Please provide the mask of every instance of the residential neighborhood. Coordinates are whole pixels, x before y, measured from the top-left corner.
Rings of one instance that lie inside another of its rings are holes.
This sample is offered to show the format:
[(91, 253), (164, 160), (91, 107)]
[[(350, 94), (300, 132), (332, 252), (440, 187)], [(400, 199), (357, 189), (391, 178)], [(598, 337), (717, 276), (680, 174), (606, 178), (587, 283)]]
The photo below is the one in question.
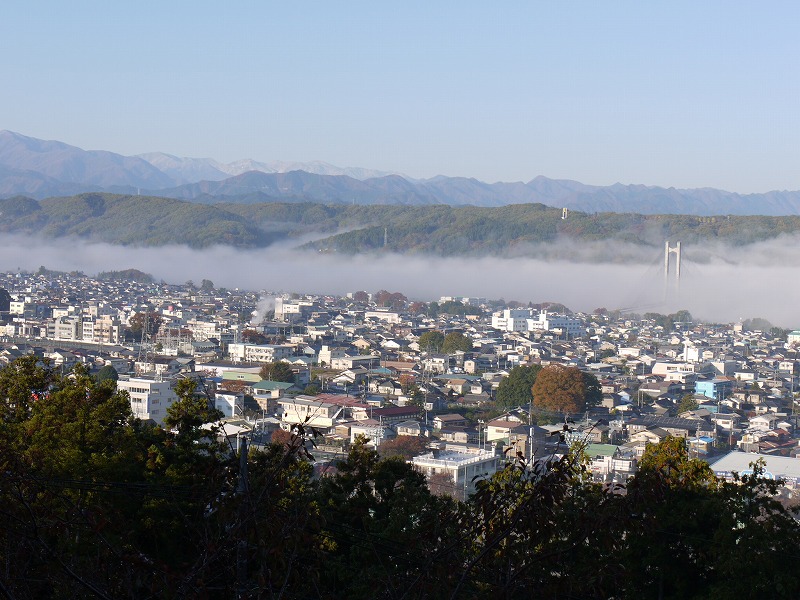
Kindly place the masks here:
[[(0, 366), (31, 353), (66, 372), (80, 362), (92, 372), (111, 366), (119, 389), (128, 392), (134, 417), (161, 424), (175, 398), (176, 381), (194, 378), (224, 421), (241, 427), (244, 434), (262, 435), (279, 429), (314, 431), (315, 443), (331, 457), (344, 452), (361, 435), (376, 449), (405, 436), (424, 439), (423, 451), (407, 458), (428, 477), (446, 475), (462, 497), (474, 490), (473, 477), (493, 474), (510, 451), (532, 463), (565, 453), (575, 441), (584, 444), (592, 477), (601, 482), (625, 481), (636, 469), (646, 447), (670, 436), (683, 438), (691, 456), (706, 460), (720, 476), (730, 476), (731, 466), (760, 456), (789, 489), (799, 483), (793, 465), (800, 450), (800, 432), (795, 410), (800, 332), (749, 330), (742, 323), (710, 324), (681, 320), (668, 329), (657, 318), (602, 310), (582, 315), (554, 305), (509, 305), (483, 298), (444, 297), (430, 302), (410, 301), (400, 293), (358, 291), (342, 296), (217, 289), (208, 281), (180, 285), (91, 278), (80, 273), (54, 273), (42, 268), (38, 273), (8, 272), (0, 275), (0, 301)], [(547, 410), (529, 389), (510, 395), (503, 382), (517, 369), (545, 368), (552, 364), (576, 369), (596, 381), (598, 393), (580, 412)]]

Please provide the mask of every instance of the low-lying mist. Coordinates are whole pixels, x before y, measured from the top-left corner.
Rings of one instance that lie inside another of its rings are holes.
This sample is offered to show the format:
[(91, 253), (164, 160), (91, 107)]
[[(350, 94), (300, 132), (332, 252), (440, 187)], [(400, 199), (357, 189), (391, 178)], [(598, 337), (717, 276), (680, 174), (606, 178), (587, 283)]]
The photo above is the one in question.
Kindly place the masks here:
[(747, 246), (731, 247), (715, 244), (684, 246), (681, 287), (677, 290), (673, 275), (665, 286), (662, 249), (615, 242), (595, 242), (583, 245), (564, 240), (539, 249), (541, 258), (443, 258), (430, 256), (387, 254), (377, 256), (310, 253), (283, 246), (243, 251), (221, 246), (198, 250), (182, 246), (148, 247), (126, 247), (72, 240), (37, 240), (26, 236), (0, 235), (0, 270), (36, 270), (41, 265), (61, 271), (79, 270), (91, 275), (102, 271), (137, 268), (170, 283), (209, 279), (220, 287), (339, 294), (358, 290), (375, 291), (382, 289), (401, 292), (413, 299), (432, 300), (444, 295), (540, 302), (561, 302), (574, 310), (589, 311), (598, 307), (629, 309), (636, 312), (672, 312), (683, 307), (705, 321), (728, 322), (750, 317), (763, 317), (782, 327), (796, 327), (800, 318), (795, 306), (800, 294), (800, 268), (795, 257), (800, 253), (800, 238), (784, 237)]

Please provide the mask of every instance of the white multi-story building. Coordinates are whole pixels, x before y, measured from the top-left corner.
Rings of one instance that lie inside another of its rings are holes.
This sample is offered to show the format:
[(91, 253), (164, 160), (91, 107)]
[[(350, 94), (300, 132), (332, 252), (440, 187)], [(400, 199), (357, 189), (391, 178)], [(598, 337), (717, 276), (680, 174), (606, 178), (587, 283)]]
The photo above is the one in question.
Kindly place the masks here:
[(365, 311), (364, 316), (365, 319), (374, 319), (380, 321), (384, 321), (390, 324), (396, 324), (401, 322), (401, 318), (399, 313), (394, 311), (378, 309), (379, 310)]
[(333, 359), (343, 358), (347, 355), (344, 349), (338, 348), (333, 348), (323, 344), (319, 352), (317, 361), (319, 365), (330, 366), (332, 363)]
[(231, 360), (235, 362), (247, 362), (251, 363), (260, 362), (275, 362), (292, 356), (293, 347), (288, 345), (262, 345), (239, 343), (233, 343), (228, 345), (228, 353)]
[(117, 385), (117, 390), (128, 392), (130, 398), (131, 408), (134, 416), (143, 420), (151, 419), (161, 426), (169, 408), (178, 398), (174, 391), (172, 381), (159, 378), (132, 377), (120, 375)]
[(197, 341), (204, 341), (210, 338), (215, 338), (219, 339), (221, 332), (220, 323), (215, 321), (204, 321), (196, 319), (192, 319), (186, 322), (186, 328), (192, 332), (193, 339)]
[(428, 478), (434, 475), (446, 474), (452, 483), (454, 496), (464, 498), (475, 491), (475, 483), (481, 476), (488, 477), (495, 473), (500, 467), (502, 460), (493, 450), (484, 450), (480, 448), (464, 446), (453, 446), (447, 445), (445, 450), (439, 450), (417, 456), (412, 459), (412, 466)]
[(281, 428), (288, 430), (294, 425), (303, 424), (304, 426), (322, 429), (329, 429), (333, 427), (337, 418), (341, 416), (344, 409), (339, 405), (323, 402), (311, 396), (300, 396), (296, 397), (277, 400), (282, 409)]
[(82, 319), (77, 316), (62, 316), (55, 319), (53, 337), (54, 340), (77, 341), (82, 340)]
[(536, 319), (528, 319), (527, 327), (528, 331), (542, 331), (557, 332), (568, 337), (579, 337), (586, 333), (584, 324), (581, 320), (572, 317), (548, 315), (547, 311), (542, 311)]
[(220, 411), (224, 416), (229, 418), (242, 416), (244, 407), (244, 394), (233, 394), (221, 393), (217, 392), (215, 396), (215, 409)]
[(528, 321), (532, 315), (531, 309), (524, 309), (518, 308), (516, 309), (507, 309), (493, 313), (491, 326), (495, 329), (511, 332), (524, 332), (528, 331)]
[(299, 319), (303, 315), (309, 313), (313, 308), (313, 303), (309, 301), (301, 301), (291, 302), (279, 297), (275, 299), (274, 317), (276, 321), (287, 322), (293, 322)]

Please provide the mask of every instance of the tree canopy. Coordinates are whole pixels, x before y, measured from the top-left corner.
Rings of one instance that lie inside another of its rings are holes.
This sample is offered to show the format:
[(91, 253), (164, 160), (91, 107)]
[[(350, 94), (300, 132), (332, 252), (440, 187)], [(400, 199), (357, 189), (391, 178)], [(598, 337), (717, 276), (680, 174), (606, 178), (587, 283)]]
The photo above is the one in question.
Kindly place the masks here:
[(537, 378), (538, 373), (543, 369), (540, 365), (535, 365), (529, 366), (521, 365), (511, 369), (508, 376), (502, 379), (498, 387), (496, 397), (496, 401), (499, 408), (508, 408), (530, 404), (533, 399), (532, 390)]
[(259, 375), (265, 380), (276, 381), (281, 382), (294, 383), (295, 377), (291, 367), (288, 363), (280, 361), (276, 362), (266, 363), (260, 368)]
[(140, 335), (144, 332), (147, 339), (153, 339), (162, 325), (164, 320), (161, 314), (155, 311), (148, 311), (146, 312), (137, 312), (129, 319), (129, 328), (135, 335)]
[(116, 370), (113, 366), (109, 364), (102, 367), (97, 373), (95, 377), (98, 383), (108, 380), (115, 382), (118, 380), (119, 376)]
[(418, 343), (421, 350), (429, 352), (440, 352), (445, 341), (445, 337), (443, 333), (437, 330), (432, 330), (421, 334)]
[(473, 342), (471, 338), (460, 332), (449, 332), (444, 338), (442, 343), (441, 352), (448, 354), (452, 354), (458, 351), (465, 352), (473, 351)]
[(239, 452), (209, 426), (218, 416), (190, 378), (179, 381), (165, 429), (133, 418), (127, 394), (118, 392), (111, 381), (98, 382), (80, 365), (66, 376), (34, 356), (25, 356), (0, 369), (0, 590), (5, 597), (26, 600), (42, 598), (351, 598), (616, 598), (623, 600), (646, 598), (795, 598), (800, 596), (800, 574), (787, 559), (800, 554), (800, 522), (778, 499), (779, 482), (765, 477), (763, 460), (752, 464), (752, 474), (717, 480), (706, 462), (690, 458), (683, 439), (670, 438), (646, 448), (637, 473), (623, 485), (591, 482), (582, 445), (532, 464), (510, 457), (496, 474), (476, 479), (476, 493), (465, 497), (446, 474), (438, 473), (428, 481), (400, 456), (383, 458), (358, 437), (347, 454), (325, 465), (307, 460), (314, 449), (303, 428), (275, 435), (276, 444)]
[(532, 388), (534, 408), (556, 412), (574, 414), (583, 412), (588, 404), (596, 403), (601, 397), (599, 384), (593, 375), (585, 374), (576, 367), (569, 367), (558, 364), (551, 364), (541, 369)]

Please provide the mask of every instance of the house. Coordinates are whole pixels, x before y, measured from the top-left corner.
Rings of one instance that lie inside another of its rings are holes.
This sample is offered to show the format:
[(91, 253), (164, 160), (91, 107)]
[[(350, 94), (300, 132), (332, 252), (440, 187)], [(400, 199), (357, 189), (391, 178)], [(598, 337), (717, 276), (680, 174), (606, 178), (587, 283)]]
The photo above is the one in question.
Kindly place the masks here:
[(350, 440), (352, 444), (358, 436), (365, 436), (368, 440), (367, 445), (377, 448), (386, 440), (396, 437), (396, 432), (388, 425), (376, 419), (364, 419), (366, 420), (355, 421), (350, 423)]
[(321, 401), (310, 396), (299, 396), (292, 399), (279, 399), (278, 403), (282, 410), (281, 425), (283, 429), (289, 430), (295, 425), (302, 425), (319, 429), (328, 430), (334, 426), (335, 421), (342, 413), (343, 407)]
[(630, 437), (641, 431), (655, 427), (662, 429), (672, 436), (677, 437), (688, 438), (697, 434), (697, 432), (709, 432), (713, 431), (713, 427), (705, 421), (701, 420), (688, 419), (658, 416), (643, 415), (638, 417), (631, 418), (626, 424)]
[(395, 424), (395, 429), (399, 437), (403, 435), (417, 437), (417, 436), (428, 435), (428, 431), (426, 427), (416, 420), (408, 420)]
[(287, 382), (264, 380), (254, 383), (250, 386), (254, 397), (257, 401), (260, 398), (267, 398), (278, 399), (284, 396), (289, 390), (298, 389), (295, 384)]
[(656, 426), (651, 426), (646, 429), (641, 430), (629, 436), (629, 441), (635, 443), (656, 444), (660, 442), (670, 435), (666, 430)]
[(706, 396), (715, 400), (719, 400), (730, 395), (733, 390), (733, 380), (725, 377), (714, 377), (716, 378), (705, 380), (698, 380), (695, 384), (695, 392)]
[(457, 427), (453, 426), (440, 429), (440, 439), (445, 441), (458, 443), (461, 444), (477, 444), (479, 441), (479, 434), (478, 429), (471, 427)]
[(440, 430), (446, 427), (462, 427), (468, 425), (468, 420), (463, 416), (459, 414), (446, 414), (442, 415), (438, 415), (432, 419), (434, 428)]
[(368, 407), (352, 407), (353, 418), (358, 421), (370, 419), (374, 419), (384, 424), (401, 423), (418, 416), (420, 411), (417, 406), (410, 405), (402, 407), (396, 406), (390, 406), (378, 408)]
[(616, 480), (625, 481), (636, 472), (638, 465), (635, 455), (625, 455), (620, 452), (620, 447), (607, 444), (591, 444), (586, 448), (586, 452), (591, 458), (589, 468), (595, 480), (603, 481)]
[(452, 356), (445, 354), (432, 354), (423, 359), (422, 364), (426, 372), (433, 372), (442, 374), (445, 373), (453, 366), (454, 360)]

